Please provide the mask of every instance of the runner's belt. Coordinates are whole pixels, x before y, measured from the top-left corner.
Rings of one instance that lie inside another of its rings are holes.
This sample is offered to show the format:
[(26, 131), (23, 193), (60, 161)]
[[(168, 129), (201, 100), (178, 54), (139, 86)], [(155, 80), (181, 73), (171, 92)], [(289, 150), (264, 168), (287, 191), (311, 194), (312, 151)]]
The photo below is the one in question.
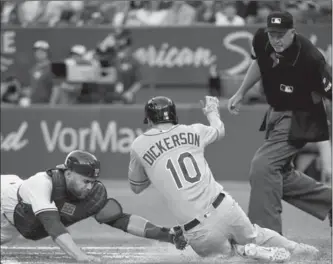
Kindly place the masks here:
[[(187, 231), (191, 230), (192, 229), (201, 223), (200, 222), (200, 221), (196, 218), (191, 221), (185, 224), (184, 226), (184, 230)], [(225, 197), (225, 195), (224, 193), (220, 193), (217, 197), (212, 204), (212, 206), (216, 209), (221, 203)]]

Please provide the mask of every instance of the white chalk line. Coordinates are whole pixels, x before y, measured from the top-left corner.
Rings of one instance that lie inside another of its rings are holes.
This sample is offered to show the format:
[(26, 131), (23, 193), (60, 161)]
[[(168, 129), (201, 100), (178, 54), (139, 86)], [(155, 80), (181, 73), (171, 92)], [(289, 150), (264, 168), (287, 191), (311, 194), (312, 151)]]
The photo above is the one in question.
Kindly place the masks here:
[[(102, 250), (112, 251), (114, 252), (105, 252), (102, 254), (104, 258), (118, 261), (125, 260), (132, 260), (134, 263), (138, 261), (149, 261), (153, 259), (159, 258), (166, 255), (170, 258), (175, 257), (182, 259), (184, 257), (194, 257), (192, 256), (186, 256), (186, 254), (182, 256), (175, 254), (178, 256), (173, 256), (175, 252), (168, 252), (168, 247), (154, 246), (118, 246), (98, 247), (82, 247), (83, 250), (91, 251), (88, 253), (93, 253), (100, 254)], [(54, 256), (61, 252), (60, 247), (46, 246), (38, 246), (34, 247), (30, 246), (1, 246), (1, 250), (12, 250), (15, 252), (20, 250), (24, 251), (27, 250), (31, 250), (31, 252), (22, 252), (22, 254), (29, 255), (36, 253), (34, 250), (40, 251), (41, 257), (51, 250), (58, 250)], [(247, 259), (238, 260), (234, 259), (226, 259), (222, 260), (227, 264), (228, 263), (254, 263), (253, 260)], [(22, 262), (13, 259), (13, 260), (7, 259), (9, 260), (2, 260), (2, 264), (21, 264)], [(300, 264), (313, 263), (312, 261), (302, 260), (302, 262), (295, 260), (291, 260), (290, 264)], [(131, 250), (143, 250), (146, 252), (131, 252), (130, 255), (123, 255)], [(208, 263), (213, 261), (205, 261), (201, 260), (200, 263)], [(147, 249), (156, 250), (154, 251), (147, 251)], [(194, 261), (198, 260), (195, 257)]]
[[(145, 250), (148, 248), (158, 248), (162, 249), (162, 247), (146, 246), (118, 246), (114, 247), (82, 247), (82, 249), (91, 250), (120, 250), (124, 249), (129, 250), (136, 249)], [(1, 249), (8, 250), (60, 250), (60, 248), (59, 247), (43, 246), (39, 246), (35, 247), (27, 246), (1, 246)]]
[[(126, 261), (130, 260), (134, 263), (139, 262), (145, 261), (155, 260), (163, 256), (167, 256), (170, 257), (170, 252), (165, 252), (169, 248), (165, 247), (166, 248), (155, 246), (116, 246), (111, 246), (107, 247), (82, 247), (82, 249), (92, 254), (102, 254), (105, 259), (115, 260), (120, 261)], [(59, 247), (47, 246), (38, 246), (34, 247), (30, 246), (1, 246), (1, 250), (5, 251), (10, 252), (18, 257), (20, 252), (29, 260), (31, 256), (35, 255), (35, 253), (39, 253), (39, 257), (43, 258), (45, 255), (49, 255), (49, 251), (57, 251), (52, 253), (54, 257), (62, 253)], [(24, 262), (20, 262), (14, 259), (13, 260), (7, 259), (9, 260), (2, 260), (4, 264), (21, 264)], [(145, 252), (138, 252), (138, 250), (141, 250)], [(126, 255), (131, 251), (130, 255)], [(106, 251), (112, 251), (110, 252), (104, 252)]]
[[(168, 256), (178, 253), (176, 252), (170, 252), (167, 247), (163, 248), (164, 247), (150, 246), (146, 247), (142, 246), (134, 247), (136, 246), (116, 246), (112, 247), (82, 247), (83, 250), (88, 252), (91, 254), (101, 254), (105, 257), (110, 258), (131, 258), (129, 257), (140, 258), (150, 256), (152, 257), (168, 255)], [(9, 252), (13, 252), (13, 254), (23, 254), (26, 256), (31, 256), (37, 253), (41, 256), (49, 255), (50, 251), (54, 251), (52, 253), (54, 256), (62, 253), (59, 247), (45, 246), (39, 246), (35, 247), (27, 246), (2, 246), (1, 249), (4, 254), (6, 250), (9, 254)], [(131, 256), (127, 256), (127, 255), (130, 251)]]

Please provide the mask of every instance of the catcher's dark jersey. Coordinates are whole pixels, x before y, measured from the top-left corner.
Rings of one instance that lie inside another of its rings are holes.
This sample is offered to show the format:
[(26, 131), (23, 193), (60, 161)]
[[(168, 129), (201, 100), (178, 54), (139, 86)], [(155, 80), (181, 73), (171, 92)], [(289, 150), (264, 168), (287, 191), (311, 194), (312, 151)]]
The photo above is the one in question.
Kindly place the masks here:
[[(77, 198), (73, 197), (67, 192), (65, 179), (62, 171), (56, 170), (50, 170), (50, 171), (38, 173), (30, 178), (43, 187), (41, 188), (30, 189), (31, 184), (25, 185), (25, 182), (23, 182), (18, 192), (18, 198), (19, 202), (15, 209), (14, 216), (14, 222), (17, 229), (26, 239), (38, 240), (49, 236), (42, 224), (36, 216), (41, 212), (54, 210), (59, 212), (62, 223), (67, 227), (99, 212), (104, 206), (107, 201), (107, 192), (104, 186), (101, 182), (96, 182), (89, 195), (83, 200), (78, 200)], [(23, 192), (19, 192), (21, 188)], [(25, 203), (28, 199), (29, 203)], [(47, 177), (51, 179), (49, 181)]]

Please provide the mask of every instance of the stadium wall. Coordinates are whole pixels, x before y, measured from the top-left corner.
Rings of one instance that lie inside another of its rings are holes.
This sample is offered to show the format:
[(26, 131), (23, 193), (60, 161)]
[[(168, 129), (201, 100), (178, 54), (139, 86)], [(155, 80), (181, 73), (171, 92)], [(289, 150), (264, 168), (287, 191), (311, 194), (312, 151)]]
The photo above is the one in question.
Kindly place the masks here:
[[(18, 108), (12, 107), (1, 107), (1, 174), (18, 174), (25, 179), (35, 173), (55, 166), (63, 162), (66, 154), (75, 149), (82, 149), (92, 152), (101, 160), (102, 166), (101, 172), (103, 179), (127, 179), (127, 172), (129, 160), (129, 148), (134, 139), (146, 129), (143, 123), (143, 105), (121, 106), (82, 106), (53, 108), (47, 107)], [(225, 123), (226, 129), (226, 137), (222, 140), (209, 146), (206, 151), (205, 155), (216, 178), (220, 180), (234, 180), (238, 181), (247, 180), (250, 162), (254, 153), (262, 142), (264, 135), (258, 131), (267, 106), (245, 106), (240, 116), (231, 116), (226, 109), (221, 109), (221, 117)], [(178, 110), (180, 122), (187, 124), (198, 122), (208, 123), (198, 105), (179, 105)]]

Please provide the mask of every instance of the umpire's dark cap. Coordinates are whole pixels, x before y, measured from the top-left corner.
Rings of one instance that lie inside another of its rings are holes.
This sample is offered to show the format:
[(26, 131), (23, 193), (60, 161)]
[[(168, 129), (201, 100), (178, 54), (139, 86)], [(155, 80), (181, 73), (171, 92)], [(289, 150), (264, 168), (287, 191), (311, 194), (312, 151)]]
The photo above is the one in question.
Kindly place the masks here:
[(267, 18), (267, 25), (266, 32), (285, 32), (290, 29), (294, 28), (293, 17), (289, 12), (286, 12), (276, 11), (271, 13), (270, 13)]

